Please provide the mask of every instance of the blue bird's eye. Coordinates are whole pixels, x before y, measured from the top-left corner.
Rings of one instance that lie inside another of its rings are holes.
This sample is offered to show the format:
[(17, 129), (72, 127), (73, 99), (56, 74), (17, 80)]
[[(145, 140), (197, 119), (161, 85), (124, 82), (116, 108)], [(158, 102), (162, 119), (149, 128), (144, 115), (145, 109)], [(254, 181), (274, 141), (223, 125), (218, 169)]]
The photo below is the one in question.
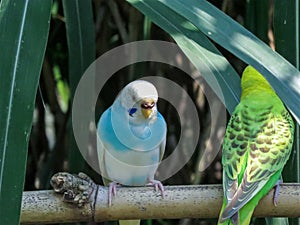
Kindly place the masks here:
[(130, 108), (128, 111), (130, 116), (132, 117), (133, 115), (137, 110), (137, 108)]

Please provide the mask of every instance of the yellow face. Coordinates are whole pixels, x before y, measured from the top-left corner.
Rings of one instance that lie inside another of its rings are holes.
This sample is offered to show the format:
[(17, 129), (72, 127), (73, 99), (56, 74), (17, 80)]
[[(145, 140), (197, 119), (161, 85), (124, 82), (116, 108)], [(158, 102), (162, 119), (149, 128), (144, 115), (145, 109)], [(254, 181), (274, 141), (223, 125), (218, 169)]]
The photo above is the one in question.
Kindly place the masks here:
[(149, 118), (150, 115), (152, 114), (154, 106), (155, 106), (155, 102), (153, 98), (152, 100), (151, 98), (149, 99), (143, 99), (141, 103), (141, 110), (143, 115), (146, 119)]

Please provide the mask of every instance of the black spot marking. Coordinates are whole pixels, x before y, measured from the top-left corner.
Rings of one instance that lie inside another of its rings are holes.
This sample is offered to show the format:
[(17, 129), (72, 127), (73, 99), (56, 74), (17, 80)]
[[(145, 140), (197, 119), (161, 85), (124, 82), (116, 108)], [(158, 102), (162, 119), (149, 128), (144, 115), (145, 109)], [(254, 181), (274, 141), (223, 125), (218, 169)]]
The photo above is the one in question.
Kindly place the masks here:
[(233, 140), (235, 137), (234, 133), (230, 133), (229, 135), (229, 139)]
[(233, 148), (237, 148), (239, 145), (237, 143), (233, 142), (231, 144), (232, 149)]
[(260, 151), (265, 153), (269, 152), (270, 149), (267, 147), (260, 147), (259, 149)]
[(240, 148), (243, 149), (245, 149), (247, 146), (247, 142), (243, 142), (245, 143), (240, 144)]
[(240, 133), (237, 137), (237, 140), (242, 141), (244, 140), (244, 136), (241, 134)]
[(251, 150), (256, 151), (254, 150), (258, 150), (257, 149), (256, 145), (252, 143), (251, 145), (250, 143), (250, 146)]

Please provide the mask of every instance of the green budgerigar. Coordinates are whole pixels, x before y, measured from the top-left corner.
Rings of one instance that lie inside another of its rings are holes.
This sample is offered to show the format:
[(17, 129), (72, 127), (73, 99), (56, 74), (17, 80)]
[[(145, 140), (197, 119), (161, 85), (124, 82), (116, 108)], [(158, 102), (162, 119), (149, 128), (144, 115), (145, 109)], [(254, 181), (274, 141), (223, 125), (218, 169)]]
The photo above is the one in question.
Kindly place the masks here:
[(256, 70), (251, 66), (247, 66), (243, 73), (241, 84), (242, 90), (241, 100), (235, 109), (229, 121), (223, 143), (222, 154), (224, 199), (218, 222), (220, 224), (249, 225), (254, 210), (261, 198), (269, 192), (275, 186), (274, 204), (276, 204), (282, 170), (290, 155), (293, 143), (294, 125), (292, 118), (280, 99), (265, 78)]

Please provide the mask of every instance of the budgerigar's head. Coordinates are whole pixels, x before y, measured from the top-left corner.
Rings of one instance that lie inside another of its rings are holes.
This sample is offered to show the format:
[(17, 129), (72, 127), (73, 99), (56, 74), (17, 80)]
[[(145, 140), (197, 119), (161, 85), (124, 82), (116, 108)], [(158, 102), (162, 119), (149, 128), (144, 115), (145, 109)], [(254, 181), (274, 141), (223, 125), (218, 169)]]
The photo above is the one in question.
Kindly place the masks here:
[(155, 119), (157, 114), (157, 108), (158, 94), (156, 89), (152, 83), (142, 80), (138, 80), (132, 82), (125, 86), (121, 92), (119, 97), (122, 105), (126, 110), (129, 116), (131, 122), (137, 122), (137, 123), (145, 121), (149, 121)]
[(264, 91), (271, 92), (273, 93), (274, 91), (271, 86), (263, 75), (259, 73), (256, 69), (251, 66), (247, 66), (244, 71), (242, 77), (241, 83), (242, 91), (242, 98), (252, 91), (259, 90), (263, 89)]

